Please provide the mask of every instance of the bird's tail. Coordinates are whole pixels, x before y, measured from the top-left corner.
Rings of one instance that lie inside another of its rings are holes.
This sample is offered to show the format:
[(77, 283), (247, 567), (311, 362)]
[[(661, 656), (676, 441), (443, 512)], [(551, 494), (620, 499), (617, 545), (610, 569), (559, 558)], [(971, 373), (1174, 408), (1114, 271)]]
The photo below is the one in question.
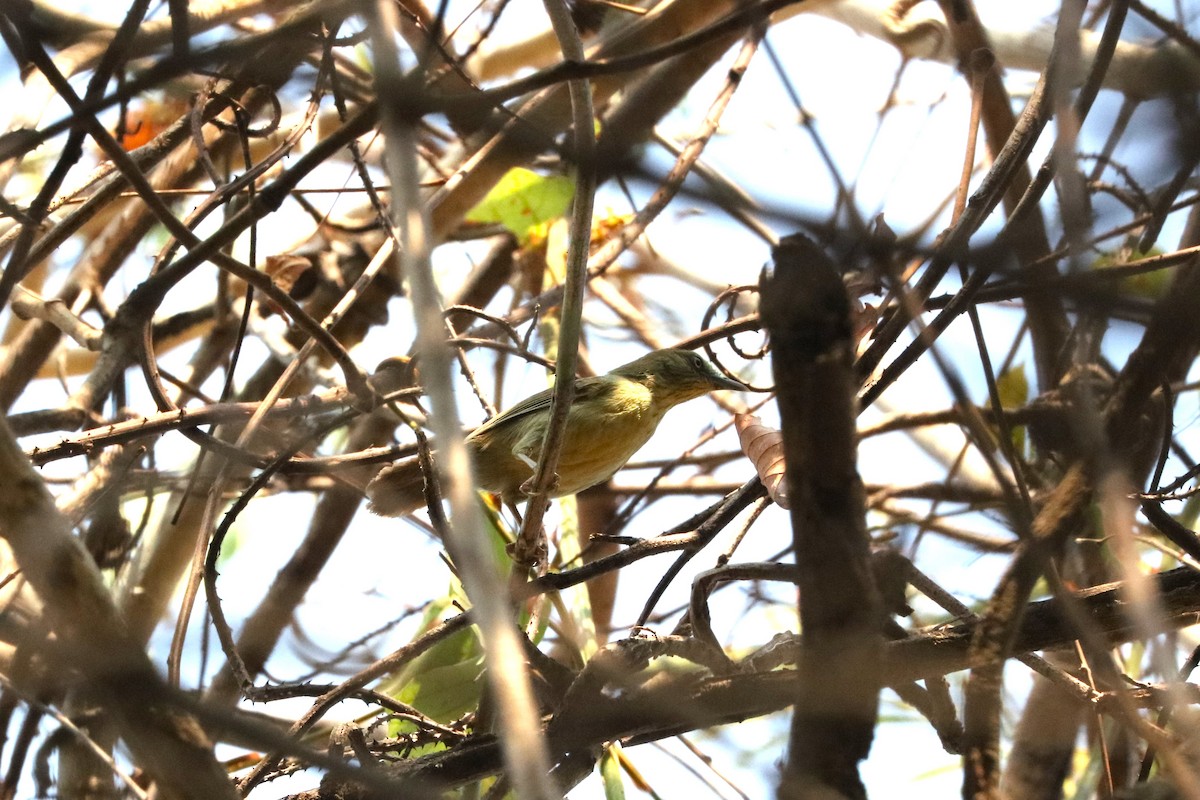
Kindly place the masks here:
[(390, 465), (382, 469), (370, 483), (366, 490), (369, 502), (369, 510), (382, 516), (391, 517), (403, 516), (418, 510), (426, 505), (424, 488), (425, 480), (418, 459), (414, 457)]

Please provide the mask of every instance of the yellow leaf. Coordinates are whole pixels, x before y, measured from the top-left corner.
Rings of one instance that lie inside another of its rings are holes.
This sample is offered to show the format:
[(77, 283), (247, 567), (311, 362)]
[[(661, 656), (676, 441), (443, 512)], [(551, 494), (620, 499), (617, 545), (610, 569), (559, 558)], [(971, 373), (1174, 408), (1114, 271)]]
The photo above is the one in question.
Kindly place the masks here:
[(568, 177), (558, 176), (545, 177), (524, 168), (512, 168), (466, 217), (468, 221), (480, 223), (499, 223), (514, 234), (522, 244), (526, 243), (532, 233), (543, 225), (562, 216), (568, 208), (575, 190), (574, 181)]

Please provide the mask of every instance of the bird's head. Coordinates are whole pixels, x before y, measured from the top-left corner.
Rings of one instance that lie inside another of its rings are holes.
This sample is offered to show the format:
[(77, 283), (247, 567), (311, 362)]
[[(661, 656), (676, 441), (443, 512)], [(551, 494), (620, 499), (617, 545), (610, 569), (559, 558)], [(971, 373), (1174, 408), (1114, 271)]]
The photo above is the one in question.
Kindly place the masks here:
[(695, 398), (714, 390), (723, 389), (736, 391), (745, 390), (745, 386), (720, 374), (708, 361), (695, 352), (679, 349), (665, 349), (652, 352), (613, 370), (610, 374), (639, 382), (651, 390), (656, 401), (669, 406)]

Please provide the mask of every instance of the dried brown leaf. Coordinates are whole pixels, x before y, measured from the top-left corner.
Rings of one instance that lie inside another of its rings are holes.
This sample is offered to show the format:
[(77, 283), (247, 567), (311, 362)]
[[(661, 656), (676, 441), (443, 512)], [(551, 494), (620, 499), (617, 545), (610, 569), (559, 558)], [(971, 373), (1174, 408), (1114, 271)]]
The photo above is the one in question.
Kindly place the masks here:
[(789, 504), (785, 479), (786, 473), (782, 435), (779, 430), (764, 425), (757, 416), (750, 414), (740, 414), (735, 417), (735, 425), (743, 452), (754, 465), (763, 484), (772, 500), (782, 508), (789, 509)]

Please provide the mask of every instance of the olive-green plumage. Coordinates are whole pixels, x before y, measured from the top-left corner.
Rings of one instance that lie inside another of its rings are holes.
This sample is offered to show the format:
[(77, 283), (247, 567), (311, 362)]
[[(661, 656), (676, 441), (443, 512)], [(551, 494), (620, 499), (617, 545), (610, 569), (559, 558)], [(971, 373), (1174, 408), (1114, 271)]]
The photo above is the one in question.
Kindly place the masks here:
[[(604, 375), (577, 379), (557, 469), (558, 481), (553, 496), (571, 495), (608, 479), (628, 461), (652, 436), (665, 413), (674, 406), (717, 389), (741, 390), (746, 387), (719, 374), (705, 359), (693, 352), (674, 348), (651, 352)], [(521, 486), (531, 477), (548, 425), (552, 392), (548, 389), (523, 400), (473, 431), (466, 439), (480, 487), (514, 501), (522, 499)], [(387, 516), (401, 516), (425, 506), (422, 474), (415, 458), (384, 467), (367, 489), (372, 511)]]

